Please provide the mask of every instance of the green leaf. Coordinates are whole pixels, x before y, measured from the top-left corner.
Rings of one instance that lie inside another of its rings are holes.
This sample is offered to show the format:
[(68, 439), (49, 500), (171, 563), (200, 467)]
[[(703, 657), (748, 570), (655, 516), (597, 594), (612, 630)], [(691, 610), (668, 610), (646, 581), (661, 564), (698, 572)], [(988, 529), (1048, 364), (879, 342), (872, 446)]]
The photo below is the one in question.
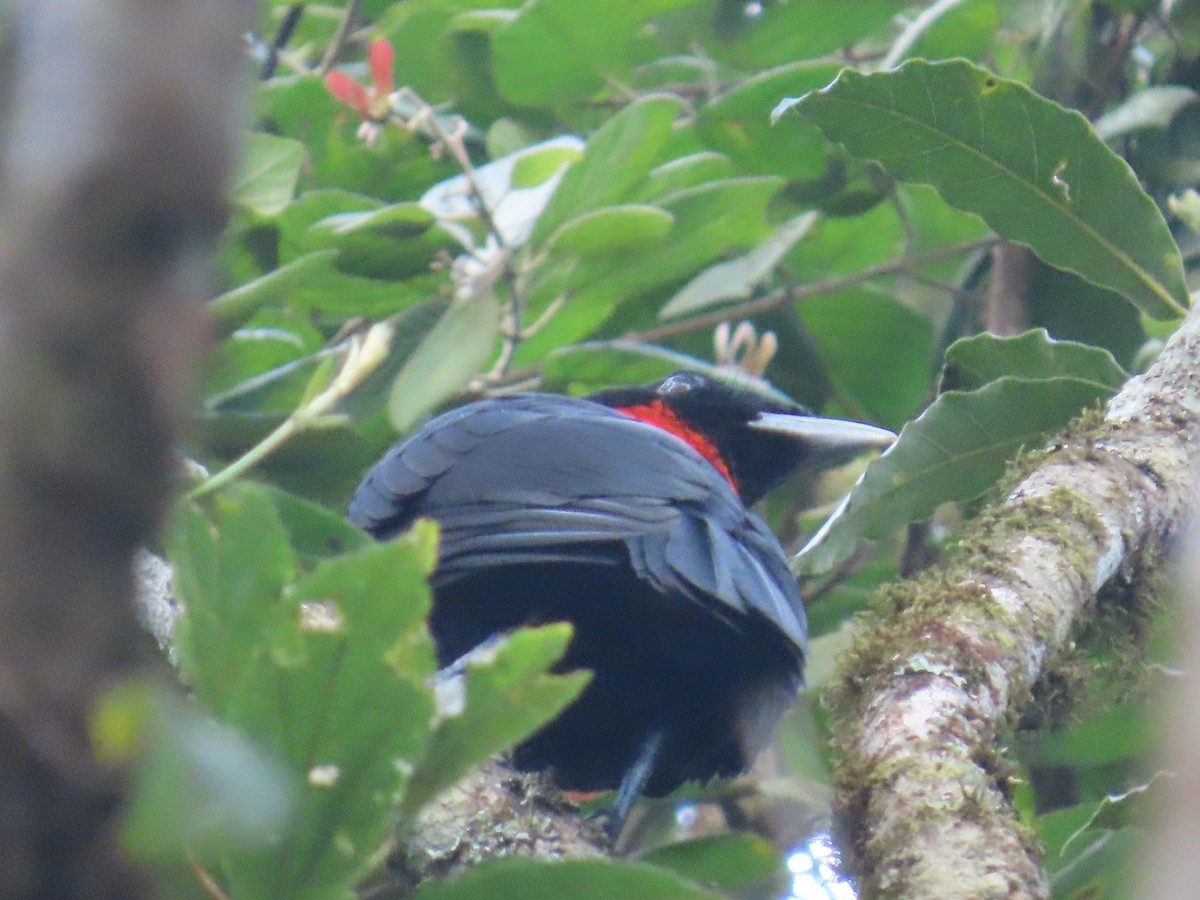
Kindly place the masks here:
[(1106, 900), (1129, 896), (1126, 891), (1131, 873), (1144, 866), (1145, 834), (1142, 829), (1127, 828), (1114, 831), (1099, 829), (1086, 831), (1078, 842), (1080, 850), (1074, 853), (1069, 863), (1060, 867), (1051, 877), (1053, 896), (1078, 900), (1096, 897)]
[(579, 161), (583, 155), (582, 149), (575, 146), (565, 146), (554, 144), (544, 144), (517, 155), (511, 178), (513, 188), (526, 189), (540, 185), (558, 172), (563, 165)]
[(1135, 827), (1146, 820), (1149, 812), (1163, 808), (1167, 801), (1166, 793), (1173, 788), (1171, 775), (1160, 770), (1146, 782), (1120, 792), (1107, 794), (1097, 802), (1088, 802), (1042, 815), (1037, 818), (1038, 833), (1045, 847), (1046, 868), (1054, 883), (1070, 881), (1089, 871), (1082, 881), (1090, 880), (1097, 861), (1086, 859), (1095, 853), (1097, 843), (1130, 826)]
[(268, 499), (260, 490), (237, 486), (213, 498), (211, 523), (194, 503), (184, 503), (173, 520), (167, 553), (176, 573), (176, 587), (187, 610), (177, 625), (176, 638), (181, 668), (199, 697), (224, 718), (254, 668), (262, 664), (266, 650), (261, 641), (272, 606), (296, 572), (296, 562), (285, 531)]
[(567, 898), (571, 900), (617, 900), (622, 897), (640, 900), (719, 900), (718, 895), (686, 882), (674, 874), (643, 863), (603, 859), (548, 862), (511, 858), (484, 862), (454, 880), (426, 884), (418, 891), (417, 900), (530, 900), (534, 898)]
[(520, 742), (557, 714), (576, 697), (590, 679), (590, 673), (580, 672), (554, 676), (547, 672), (565, 650), (572, 634), (569, 624), (559, 623), (521, 630), (476, 651), (476, 658), (465, 662), (465, 688), (454, 680), (464, 675), (440, 675), (445, 693), (460, 696), (465, 689), (465, 707), (451, 710), (431, 737), (426, 754), (411, 776), (401, 809), (410, 815), (491, 756)]
[(669, 161), (651, 170), (643, 187), (635, 194), (635, 199), (645, 202), (654, 201), (664, 196), (712, 182), (728, 179), (736, 173), (728, 157), (716, 152), (706, 151)]
[(1143, 704), (1129, 703), (1111, 708), (1061, 731), (1038, 735), (1036, 743), (1029, 747), (1023, 756), (1038, 763), (1076, 767), (1112, 765), (1123, 760), (1136, 759), (1148, 749), (1148, 737), (1151, 733), (1148, 711)]
[(1134, 93), (1119, 105), (1095, 121), (1093, 126), (1098, 136), (1107, 141), (1126, 135), (1149, 129), (1166, 129), (1179, 110), (1200, 100), (1200, 96), (1194, 89), (1178, 85), (1154, 85)]
[(322, 336), (302, 316), (271, 306), (257, 312), (251, 325), (236, 330), (213, 350), (205, 375), (203, 407), (207, 411), (254, 411), (288, 414), (297, 406), (305, 383), (322, 359), (330, 354), (321, 350)]
[(789, 2), (765, 4), (741, 37), (727, 46), (718, 45), (708, 48), (718, 60), (728, 60), (749, 70), (832, 54), (873, 36), (876, 32), (890, 27), (896, 15), (908, 5), (902, 0), (856, 0), (852, 3), (823, 0), (789, 0)]
[(567, 220), (592, 210), (622, 202), (660, 161), (659, 156), (671, 133), (672, 124), (682, 108), (682, 102), (677, 96), (653, 95), (635, 101), (610, 119), (589, 138), (582, 160), (569, 168), (535, 227), (532, 240), (535, 244), (542, 241)]
[(887, 427), (898, 429), (916, 412), (930, 392), (933, 328), (929, 318), (884, 293), (867, 289), (852, 289), (835, 294), (810, 298), (796, 305), (797, 312), (816, 345), (817, 355), (842, 404), (859, 410), (874, 421)]
[(682, 0), (606, 0), (602, 15), (581, 15), (576, 0), (534, 0), (522, 7), (519, 14), (494, 33), (492, 40), (493, 67), (496, 86), (505, 98), (517, 105), (537, 106), (558, 104), (588, 97), (604, 86), (608, 79), (626, 81), (635, 57), (635, 33), (647, 18), (691, 1)]
[(846, 69), (829, 88), (780, 103), (776, 116), (794, 107), (857, 155), (877, 160), (897, 178), (933, 184), (952, 205), (978, 214), (1003, 237), (1029, 245), (1045, 262), (1115, 291), (1155, 318), (1174, 317), (1186, 310), (1189, 300), (1179, 251), (1160, 212), (1140, 186), (1132, 170), (1099, 139), (1082, 116), (1041, 97), (1022, 84), (995, 76), (965, 61), (932, 63), (916, 60), (893, 71), (865, 75)]
[(660, 203), (676, 219), (669, 240), (649, 254), (644, 265), (633, 268), (627, 264), (615, 266), (613, 282), (622, 286), (622, 294), (629, 295), (689, 276), (733, 247), (743, 247), (766, 238), (770, 232), (766, 222), (766, 207), (783, 182), (776, 177), (746, 177), (710, 182), (662, 197)]
[(1110, 389), (1079, 379), (1062, 377), (1037, 380), (1003, 377), (973, 392), (950, 391), (941, 395), (919, 418), (905, 426), (893, 447), (869, 466), (841, 507), (794, 559), (796, 565), (810, 572), (824, 571), (853, 552), (859, 539), (880, 539), (911, 521), (928, 519), (940, 503), (972, 499), (987, 489), (1002, 473), (1006, 463), (1022, 448), (1034, 448), (1085, 408), (1108, 396)]
[(266, 484), (263, 488), (276, 508), (282, 525), (288, 532), (291, 544), (299, 561), (309, 565), (321, 560), (350, 551), (367, 547), (373, 540), (359, 529), (349, 523), (345, 516), (330, 510), (326, 507), (292, 493)]
[(592, 335), (620, 303), (689, 276), (733, 246), (763, 239), (770, 233), (765, 221), (765, 209), (782, 182), (774, 177), (728, 179), (704, 184), (663, 197), (660, 205), (676, 218), (668, 240), (640, 253), (632, 249), (626, 254), (570, 261), (574, 264), (562, 267), (557, 278), (546, 278), (530, 293), (528, 310), (532, 316), (558, 296), (568, 297), (566, 307), (555, 315), (537, 334), (522, 343), (514, 359), (517, 366), (531, 365), (553, 350)]
[(973, 390), (1004, 376), (1039, 379), (1069, 377), (1087, 381), (1114, 393), (1129, 377), (1108, 351), (1102, 348), (1070, 341), (1056, 341), (1041, 327), (1013, 337), (999, 337), (985, 333), (957, 341), (947, 349), (942, 380), (942, 390)]
[[(906, 52), (904, 58), (944, 59), (962, 57), (976, 60), (992, 58), (997, 44), (997, 34), (1001, 27), (1000, 0), (962, 0), (956, 3), (942, 4), (941, 13), (933, 22), (927, 21), (918, 27), (919, 35)], [(915, 16), (912, 24), (918, 24)]]
[(669, 870), (695, 883), (726, 891), (754, 886), (785, 873), (780, 859), (770, 842), (756, 835), (748, 834), (726, 834), (698, 838), (669, 844), (651, 850), (640, 857), (642, 862)]
[(1063, 864), (1068, 857), (1066, 851), (1070, 849), (1069, 844), (1078, 844), (1075, 840), (1094, 818), (1099, 808), (1099, 803), (1090, 802), (1055, 810), (1037, 817), (1037, 830), (1045, 851), (1044, 859), (1049, 874), (1053, 875)]
[(699, 371), (715, 367), (708, 361), (661, 346), (617, 339), (610, 341), (596, 341), (564, 346), (556, 350), (546, 359), (544, 370), (547, 380), (553, 383), (570, 384), (573, 393), (589, 393), (616, 385), (650, 383), (680, 370)]
[(826, 172), (829, 144), (815, 125), (793, 121), (788, 129), (773, 127), (769, 114), (782, 96), (797, 95), (827, 85), (842, 68), (839, 63), (823, 60), (803, 59), (758, 73), (697, 109), (697, 132), (709, 146), (726, 154), (735, 161), (741, 174), (778, 174), (791, 180), (820, 178)]
[(1033, 270), (1028, 295), (1028, 307), (1031, 325), (1044, 328), (1059, 340), (1070, 340), (1103, 347), (1111, 352), (1120, 365), (1128, 369), (1147, 335), (1144, 324), (1152, 321), (1177, 322), (1181, 320), (1152, 320), (1127, 303), (1119, 294), (1090, 283), (1077, 276), (1038, 261)]
[(337, 256), (337, 250), (325, 249), (305, 254), (278, 268), (260, 277), (245, 283), (215, 298), (209, 303), (208, 310), (217, 337), (226, 337), (243, 324), (260, 308), (285, 298), (297, 286), (310, 280), (316, 272), (329, 270)]
[(402, 202), (360, 212), (351, 212), (335, 214), (322, 219), (310, 226), (310, 230), (319, 231), (324, 230), (335, 236), (349, 235), (361, 230), (371, 230), (390, 236), (409, 237), (422, 231), (434, 222), (434, 215), (418, 203)]
[(854, 274), (866, 268), (896, 260), (905, 253), (906, 233), (893, 204), (880, 204), (856, 216), (824, 216), (815, 223), (804, 240), (793, 248), (786, 261), (790, 273), (798, 282), (815, 281), (834, 275)]
[(456, 31), (475, 31), (489, 34), (493, 33), (511, 21), (518, 15), (518, 11), (514, 9), (479, 9), (460, 13), (451, 19), (451, 28)]
[(600, 255), (630, 248), (639, 248), (663, 238), (670, 230), (675, 218), (658, 207), (642, 205), (622, 205), (602, 208), (576, 217), (562, 225), (547, 241), (547, 252), (568, 253), (583, 257)]
[(242, 143), (242, 156), (235, 171), (230, 192), (231, 201), (260, 215), (269, 217), (278, 214), (288, 205), (294, 194), (305, 152), (305, 146), (298, 141), (260, 132), (249, 132)]
[(430, 601), (426, 578), (434, 563), (437, 530), (427, 521), (397, 540), (376, 544), (323, 562), (280, 599), (269, 638), (271, 663), (239, 698), (237, 724), (268, 743), (304, 780), (294, 824), (269, 853), (233, 856), (226, 864), (236, 896), (241, 890), (253, 897), (323, 897), (356, 881), (386, 835), (394, 807), (427, 741), (433, 702), (425, 681), (434, 669), (434, 650), (425, 625)]
[(453, 395), (480, 371), (491, 355), (499, 330), (500, 315), (498, 302), (492, 292), (488, 291), (452, 304), (417, 348), (408, 358), (392, 386), (388, 407), (389, 418), (397, 432), (404, 433), (438, 405)]
[(92, 715), (91, 730), (98, 755), (105, 760), (127, 762), (137, 755), (130, 800), (122, 821), (123, 842), (138, 860), (176, 860), (188, 854), (206, 856), (239, 848), (262, 846), (286, 824), (294, 806), (296, 785), (290, 774), (238, 733), (203, 715), (181, 698), (145, 684), (125, 684), (106, 693)]
[(652, 381), (681, 370), (697, 372), (719, 380), (733, 381), (743, 388), (753, 390), (776, 402), (787, 403), (791, 400), (764, 381), (747, 380), (745, 374), (666, 347), (621, 339), (609, 341), (595, 341), (561, 348), (550, 357), (546, 370), (548, 379), (569, 381), (578, 392), (589, 392), (618, 384), (642, 383)]
[(426, 580), (436, 557), (436, 529), (426, 521), (392, 542), (374, 543), (318, 563), (309, 575), (297, 577), (284, 530), (263, 491), (244, 484), (215, 497), (212, 523), (191, 503), (177, 517), (170, 549), (185, 610), (177, 633), (183, 661), (200, 697), (226, 721), (273, 750), (297, 780), (296, 811), (289, 828), (275, 830), (264, 848), (233, 847), (222, 855), (221, 870), (235, 897), (321, 898), (348, 890), (380, 845), (409, 773), (423, 753), (435, 704), (426, 680), (435, 669), (434, 649), (425, 624), (431, 601)]
[(749, 298), (757, 286), (767, 279), (783, 257), (795, 243), (803, 238), (819, 215), (812, 211), (803, 213), (780, 226), (764, 241), (747, 254), (736, 259), (715, 264), (699, 274), (672, 297), (659, 313), (659, 318), (670, 319), (692, 314), (718, 304)]

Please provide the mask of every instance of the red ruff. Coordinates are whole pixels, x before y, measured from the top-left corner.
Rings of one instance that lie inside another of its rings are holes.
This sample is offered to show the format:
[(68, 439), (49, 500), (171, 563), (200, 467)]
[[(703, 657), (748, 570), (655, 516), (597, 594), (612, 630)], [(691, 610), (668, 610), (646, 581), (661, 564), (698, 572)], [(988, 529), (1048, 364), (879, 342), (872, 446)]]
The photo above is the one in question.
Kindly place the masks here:
[(630, 417), (665, 430), (684, 441), (709, 461), (733, 488), (737, 491), (737, 484), (728, 466), (711, 440), (699, 430), (692, 427), (682, 419), (662, 400), (654, 400), (649, 403), (627, 407), (617, 407), (616, 411)]

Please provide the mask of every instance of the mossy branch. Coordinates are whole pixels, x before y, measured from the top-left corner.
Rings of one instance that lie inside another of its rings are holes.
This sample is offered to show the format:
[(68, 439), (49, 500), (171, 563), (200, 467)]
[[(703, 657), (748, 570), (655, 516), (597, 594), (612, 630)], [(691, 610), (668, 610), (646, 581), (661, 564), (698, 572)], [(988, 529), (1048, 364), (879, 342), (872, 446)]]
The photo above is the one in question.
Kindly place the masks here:
[(837, 754), (838, 803), (847, 867), (858, 877), (861, 896), (928, 898), (1049, 897), (1050, 890), (1036, 841), (1011, 808), (1006, 769), (997, 744), (1046, 664), (1064, 645), (1077, 621), (1105, 582), (1135, 566), (1151, 564), (1177, 540), (1193, 512), (1200, 442), (1200, 313), (1192, 312), (1148, 372), (1131, 380), (1100, 416), (1092, 415), (1052, 447), (1006, 498), (983, 514), (947, 562), (916, 580), (884, 589), (876, 612), (843, 662), (839, 682), (831, 693)]

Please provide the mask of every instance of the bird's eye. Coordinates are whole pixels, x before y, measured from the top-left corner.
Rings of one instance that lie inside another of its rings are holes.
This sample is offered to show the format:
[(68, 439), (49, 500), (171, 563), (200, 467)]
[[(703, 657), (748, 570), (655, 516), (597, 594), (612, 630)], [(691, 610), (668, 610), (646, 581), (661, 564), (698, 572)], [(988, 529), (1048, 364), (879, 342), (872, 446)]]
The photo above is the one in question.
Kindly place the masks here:
[(679, 373), (668, 377), (658, 386), (657, 393), (661, 395), (683, 393), (691, 390), (701, 384), (701, 378), (695, 375), (684, 373)]

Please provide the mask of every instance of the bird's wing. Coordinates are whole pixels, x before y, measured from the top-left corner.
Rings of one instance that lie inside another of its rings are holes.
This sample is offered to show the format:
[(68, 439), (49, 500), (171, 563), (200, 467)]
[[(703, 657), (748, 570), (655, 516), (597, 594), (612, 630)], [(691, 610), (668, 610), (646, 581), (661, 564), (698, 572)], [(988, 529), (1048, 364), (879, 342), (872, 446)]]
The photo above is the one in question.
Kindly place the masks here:
[(740, 618), (764, 616), (803, 651), (806, 626), (798, 588), (775, 537), (758, 517), (747, 511), (729, 484), (706, 459), (675, 436), (590, 401), (547, 395), (527, 395), (476, 402), (435, 419), (410, 439), (396, 446), (371, 470), (356, 493), (348, 513), (352, 522), (381, 538), (393, 536), (421, 515), (437, 519), (443, 533), (438, 578), (451, 579), (486, 565), (572, 561), (631, 565), (638, 576), (663, 592), (686, 597), (736, 626)]

